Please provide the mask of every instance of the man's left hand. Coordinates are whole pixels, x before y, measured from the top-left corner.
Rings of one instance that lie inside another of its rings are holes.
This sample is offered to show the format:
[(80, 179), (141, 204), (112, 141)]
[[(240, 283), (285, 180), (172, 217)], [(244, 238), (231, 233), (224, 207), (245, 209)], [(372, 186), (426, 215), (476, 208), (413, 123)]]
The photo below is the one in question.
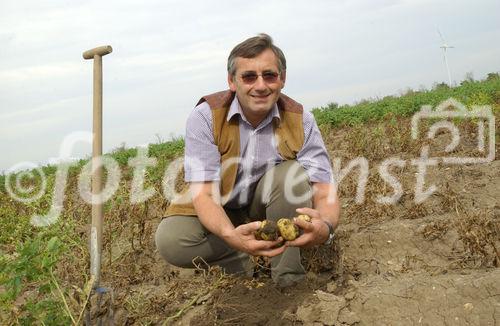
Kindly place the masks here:
[(295, 210), (300, 214), (305, 214), (311, 217), (311, 222), (300, 220), (296, 218), (293, 221), (303, 232), (299, 237), (292, 241), (286, 242), (287, 246), (296, 247), (302, 247), (306, 248), (311, 247), (325, 243), (328, 239), (329, 235), (329, 229), (327, 225), (321, 217), (320, 211), (310, 208), (299, 208)]

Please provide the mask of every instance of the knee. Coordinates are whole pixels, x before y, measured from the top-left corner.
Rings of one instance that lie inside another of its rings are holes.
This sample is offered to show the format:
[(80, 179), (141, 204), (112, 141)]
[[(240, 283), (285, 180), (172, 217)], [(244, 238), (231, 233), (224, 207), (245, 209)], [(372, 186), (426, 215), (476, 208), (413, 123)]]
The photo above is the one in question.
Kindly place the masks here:
[(155, 236), (155, 241), (157, 249), (159, 253), (165, 261), (172, 265), (185, 268), (193, 267), (191, 254), (189, 248), (184, 243), (185, 241), (183, 232), (173, 225), (177, 223), (169, 223), (172, 222), (171, 218), (166, 218), (158, 226)]

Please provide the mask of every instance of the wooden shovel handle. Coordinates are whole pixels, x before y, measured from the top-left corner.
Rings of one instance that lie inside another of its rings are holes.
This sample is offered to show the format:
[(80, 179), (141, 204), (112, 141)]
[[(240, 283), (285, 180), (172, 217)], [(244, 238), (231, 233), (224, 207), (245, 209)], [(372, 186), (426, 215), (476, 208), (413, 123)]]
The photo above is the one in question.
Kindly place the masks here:
[(112, 47), (109, 45), (105, 45), (107, 46), (102, 46), (98, 47), (88, 50), (83, 53), (83, 58), (86, 59), (93, 59), (95, 55), (103, 56), (108, 54), (112, 52)]

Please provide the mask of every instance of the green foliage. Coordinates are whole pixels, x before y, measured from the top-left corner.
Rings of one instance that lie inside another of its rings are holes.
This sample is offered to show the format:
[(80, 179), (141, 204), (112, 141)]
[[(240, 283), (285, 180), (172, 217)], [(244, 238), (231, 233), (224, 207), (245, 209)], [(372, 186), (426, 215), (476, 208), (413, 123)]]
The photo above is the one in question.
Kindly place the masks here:
[(153, 144), (149, 145), (149, 156), (158, 158), (158, 165), (154, 167), (148, 169), (148, 178), (151, 183), (159, 183), (162, 179), (164, 175), (169, 163), (174, 159), (182, 155), (184, 150), (184, 138), (175, 138), (170, 141), (165, 143)]
[(110, 154), (109, 154), (113, 159), (117, 161), (120, 166), (125, 166), (128, 164), (128, 160), (133, 157), (137, 156), (137, 150), (136, 148), (132, 148), (128, 149), (123, 148), (114, 151)]
[(422, 105), (430, 105), (434, 107), (440, 103), (452, 97), (468, 106), (477, 105), (489, 105), (500, 102), (500, 80), (497, 73), (490, 73), (487, 79), (482, 81), (474, 81), (471, 77), (460, 86), (451, 88), (446, 84), (442, 83), (434, 86), (433, 90), (413, 91), (408, 91), (403, 95), (399, 97), (389, 96), (379, 100), (369, 101), (366, 100), (354, 105), (339, 105), (335, 103), (327, 105), (326, 107), (316, 108), (312, 110), (318, 124), (328, 124), (334, 126), (351, 126), (368, 122), (381, 120), (391, 115), (406, 117), (412, 115), (421, 109)]
[(4, 174), (0, 174), (0, 191), (1, 193), (5, 193), (6, 192), (5, 185), (6, 175)]
[(24, 285), (34, 282), (39, 282), (39, 292), (46, 293), (50, 288), (50, 283), (44, 279), (44, 275), (49, 274), (50, 269), (54, 266), (60, 253), (61, 244), (59, 239), (55, 236), (49, 239), (44, 246), (45, 240), (43, 234), (39, 234), (34, 238), (18, 245), (15, 255), (12, 256), (10, 260), (4, 257), (0, 265), (2, 272), (2, 285), (6, 286), (7, 291), (0, 296), (1, 300), (12, 300), (16, 298), (22, 290)]
[(467, 100), (466, 104), (467, 106), (471, 106), (478, 105), (478, 106), (485, 105), (490, 105), (495, 102), (494, 101), (494, 93), (488, 93), (481, 91), (470, 95)]
[[(19, 312), (15, 318), (20, 325), (30, 325), (38, 321), (47, 324), (69, 324), (70, 318), (64, 312), (63, 304), (55, 292), (56, 287), (52, 271), (63, 252), (67, 250), (59, 238), (49, 233), (40, 232), (32, 238), (18, 245), (15, 252), (9, 255), (3, 253), (0, 259), (0, 286), (5, 289), (0, 295), (0, 312), (7, 315), (10, 310)], [(13, 305), (15, 300), (21, 307)]]
[(156, 144), (149, 144), (149, 153), (150, 157), (156, 157), (160, 159), (163, 158), (172, 159), (178, 156), (183, 153), (184, 147), (184, 139), (180, 137), (178, 138), (174, 138), (168, 142)]
[(489, 81), (495, 80), (499, 80), (500, 78), (500, 77), (499, 73), (488, 73), (486, 80)]
[[(36, 228), (31, 225), (30, 221), (33, 214), (44, 214), (48, 212), (51, 205), (55, 175), (47, 176), (47, 191), (37, 201), (24, 203), (18, 202), (5, 193), (0, 193), (0, 265), (0, 324), (14, 324), (29, 325), (39, 323), (50, 325), (69, 324), (68, 313), (64, 308), (61, 294), (55, 291), (57, 279), (51, 272), (60, 268), (61, 260), (73, 263), (75, 259), (75, 252), (85, 246), (85, 240), (75, 237), (75, 220), (69, 219), (46, 228)], [(39, 185), (41, 180), (39, 176), (31, 180), (36, 189)]]

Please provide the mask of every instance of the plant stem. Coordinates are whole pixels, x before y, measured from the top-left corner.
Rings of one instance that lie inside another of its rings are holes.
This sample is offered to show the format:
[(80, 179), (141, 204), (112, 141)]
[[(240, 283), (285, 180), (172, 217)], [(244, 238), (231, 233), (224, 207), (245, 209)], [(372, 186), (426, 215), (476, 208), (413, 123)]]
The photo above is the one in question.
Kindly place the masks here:
[(76, 323), (74, 318), (72, 315), (66, 300), (53, 273), (51, 268), (49, 269), (52, 280), (56, 287), (63, 301), (65, 308), (66, 311), (68, 315), (71, 319), (74, 325), (76, 325)]

